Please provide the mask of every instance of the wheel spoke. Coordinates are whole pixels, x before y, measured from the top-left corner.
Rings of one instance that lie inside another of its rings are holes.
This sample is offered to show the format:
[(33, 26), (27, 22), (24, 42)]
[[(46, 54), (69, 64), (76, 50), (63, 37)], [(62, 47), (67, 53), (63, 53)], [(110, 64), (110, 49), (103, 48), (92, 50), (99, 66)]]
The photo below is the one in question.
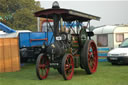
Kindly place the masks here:
[(67, 58), (66, 60), (66, 64), (69, 64), (69, 62)]
[(73, 64), (69, 64), (70, 67), (74, 65)]
[(38, 66), (40, 67), (38, 68), (45, 69), (46, 64), (45, 66), (45, 64), (42, 64)]
[(40, 63), (39, 68), (43, 68), (43, 65), (41, 64)]
[(88, 54), (88, 60), (90, 64), (90, 56)]
[(68, 70), (69, 68), (69, 64), (65, 64), (65, 70)]

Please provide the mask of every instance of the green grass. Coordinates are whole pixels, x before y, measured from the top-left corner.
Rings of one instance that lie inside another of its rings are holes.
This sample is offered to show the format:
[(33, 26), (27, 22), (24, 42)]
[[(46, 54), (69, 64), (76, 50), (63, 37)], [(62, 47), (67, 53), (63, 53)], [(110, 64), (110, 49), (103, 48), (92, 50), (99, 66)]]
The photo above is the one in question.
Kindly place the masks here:
[(128, 67), (127, 65), (113, 66), (109, 63), (107, 62), (99, 62), (98, 69), (96, 73), (92, 75), (87, 75), (84, 70), (80, 69), (81, 68), (75, 69), (75, 73), (72, 79), (72, 80), (65, 81), (61, 75), (56, 71), (58, 70), (50, 69), (50, 70), (48, 78), (45, 80), (38, 80), (36, 76), (35, 67), (36, 66), (31, 64), (23, 66), (19, 72), (2, 73), (0, 73), (0, 85), (128, 85)]

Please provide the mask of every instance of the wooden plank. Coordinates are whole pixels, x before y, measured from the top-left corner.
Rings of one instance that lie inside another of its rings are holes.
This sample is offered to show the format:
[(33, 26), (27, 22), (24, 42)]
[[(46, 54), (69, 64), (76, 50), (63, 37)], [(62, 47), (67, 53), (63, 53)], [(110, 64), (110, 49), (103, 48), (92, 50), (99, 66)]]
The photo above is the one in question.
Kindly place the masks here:
[(19, 50), (18, 39), (16, 38), (12, 38), (11, 41), (11, 49), (12, 63), (12, 68), (13, 72), (21, 70), (20, 69), (20, 61), (19, 57), (20, 59), (19, 54)]
[(15, 41), (16, 47), (15, 49), (17, 52), (16, 56), (17, 54), (16, 59), (17, 62), (16, 71), (18, 71), (20, 70), (20, 55), (19, 51), (20, 53), (19, 48), (19, 39), (17, 38), (15, 39), (16, 43)]
[(19, 50), (18, 39), (17, 38), (13, 38), (12, 40), (11, 38), (11, 47), (12, 61), (12, 66), (13, 72), (21, 70), (20, 69), (20, 61), (19, 57), (20, 59), (19, 54)]
[(3, 39), (0, 39), (0, 72), (4, 72), (4, 55), (3, 48), (4, 50), (3, 43)]
[(12, 61), (11, 58), (12, 60), (11, 55), (11, 51), (10, 47), (11, 49), (10, 44), (10, 39), (5, 39), (4, 37), (4, 57), (5, 61), (4, 59), (5, 63), (5, 72), (12, 72)]

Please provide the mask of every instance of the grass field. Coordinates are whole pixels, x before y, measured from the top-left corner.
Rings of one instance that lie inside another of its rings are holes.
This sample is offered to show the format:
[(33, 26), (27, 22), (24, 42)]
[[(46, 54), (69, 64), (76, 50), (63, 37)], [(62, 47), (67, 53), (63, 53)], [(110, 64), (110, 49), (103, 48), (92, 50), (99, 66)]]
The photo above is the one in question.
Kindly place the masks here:
[(21, 69), (19, 72), (5, 73), (0, 73), (0, 85), (128, 85), (128, 67), (127, 65), (113, 66), (109, 63), (107, 62), (99, 62), (98, 69), (96, 73), (92, 75), (87, 75), (84, 70), (80, 69), (81, 68), (75, 69), (75, 73), (72, 79), (72, 80), (65, 81), (61, 75), (56, 71), (58, 70), (50, 69), (50, 70), (48, 78), (45, 80), (38, 80), (35, 73), (35, 65), (30, 64), (23, 67)]

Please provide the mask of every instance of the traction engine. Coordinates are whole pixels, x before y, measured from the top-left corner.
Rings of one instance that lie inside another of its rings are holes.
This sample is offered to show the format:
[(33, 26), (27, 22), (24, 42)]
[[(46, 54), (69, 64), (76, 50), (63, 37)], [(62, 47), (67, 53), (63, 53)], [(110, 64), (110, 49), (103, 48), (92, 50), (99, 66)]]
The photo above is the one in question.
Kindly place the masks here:
[[(36, 17), (40, 17), (47, 18), (47, 22), (50, 18), (51, 19), (53, 20), (53, 26), (48, 22), (47, 23), (47, 27), (51, 27), (49, 28), (53, 31), (53, 35), (52, 38), (49, 42), (47, 41), (43, 43), (42, 49), (43, 49), (42, 53), (38, 56), (36, 64), (36, 69), (37, 77), (41, 80), (46, 79), (48, 75), (48, 73), (51, 67), (58, 70), (58, 72), (62, 75), (65, 80), (71, 80), (74, 73), (74, 68), (76, 68), (80, 67), (85, 70), (88, 74), (92, 74), (95, 72), (96, 72), (98, 61), (97, 48), (94, 41), (90, 39), (94, 35), (93, 32), (87, 31), (87, 28), (89, 28), (90, 24), (90, 20), (94, 19), (95, 20), (100, 20), (100, 17), (95, 16), (69, 9), (66, 9), (60, 8), (58, 2), (54, 2), (52, 7), (51, 9), (47, 9), (36, 12), (35, 15)], [(64, 24), (64, 23), (68, 23), (69, 25), (67, 29)], [(87, 26), (83, 26), (83, 22), (87, 22)], [(76, 27), (74, 29), (73, 27), (73, 23), (76, 23)], [(48, 37), (48, 30), (47, 32), (47, 39)], [(52, 44), (51, 41), (54, 40), (54, 41)]]

